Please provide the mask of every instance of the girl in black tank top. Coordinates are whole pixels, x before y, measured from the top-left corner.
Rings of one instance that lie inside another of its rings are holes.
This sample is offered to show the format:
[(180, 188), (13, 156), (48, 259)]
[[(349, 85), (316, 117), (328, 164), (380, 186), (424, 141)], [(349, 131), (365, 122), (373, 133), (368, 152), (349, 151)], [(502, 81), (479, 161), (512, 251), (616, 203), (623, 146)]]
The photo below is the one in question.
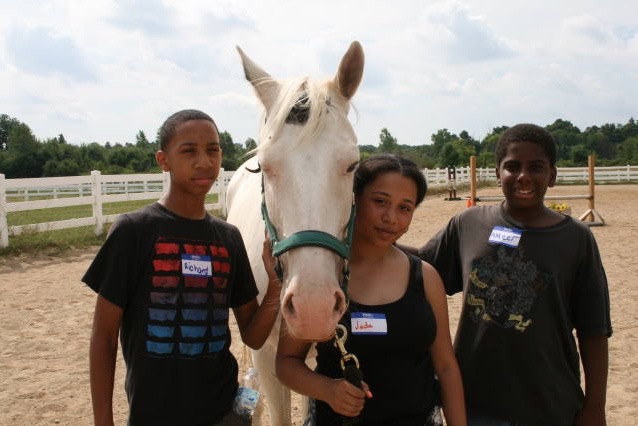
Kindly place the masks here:
[(276, 358), (277, 374), (282, 383), (298, 393), (310, 397), (311, 407), (308, 425), (344, 425), (393, 425), (405, 426), (442, 424), (440, 413), (436, 376), (440, 382), (441, 400), (447, 426), (467, 426), (461, 376), (452, 347), (447, 314), (447, 302), (441, 277), (432, 266), (400, 250), (394, 243), (408, 230), (414, 210), (424, 198), (426, 185), (423, 175), (412, 161), (393, 155), (371, 156), (361, 163), (355, 174), (356, 217), (350, 257), (349, 307), (339, 322), (347, 328), (346, 350), (358, 358), (363, 381), (355, 385), (345, 380), (340, 361), (340, 352), (334, 346), (334, 338), (317, 344), (317, 369), (313, 372), (304, 361), (312, 343), (296, 339), (288, 333), (283, 322)]
[[(348, 310), (340, 322), (348, 329), (347, 350), (358, 357), (364, 380), (374, 392), (374, 397), (367, 401), (359, 417), (360, 425), (388, 425), (392, 424), (411, 425), (435, 424), (432, 414), (438, 412), (435, 402), (435, 380), (430, 355), (428, 350), (436, 335), (436, 322), (430, 305), (426, 299), (423, 284), (421, 260), (409, 254), (410, 261), (409, 282), (405, 293), (399, 300), (387, 304), (371, 306), (359, 304), (352, 299)], [(340, 364), (340, 353), (331, 341), (317, 344), (317, 372), (332, 378), (339, 378), (343, 376)], [(336, 413), (324, 401), (316, 401), (316, 425), (342, 425), (343, 417)], [(365, 317), (367, 313), (385, 317), (387, 325), (387, 333), (367, 333)]]

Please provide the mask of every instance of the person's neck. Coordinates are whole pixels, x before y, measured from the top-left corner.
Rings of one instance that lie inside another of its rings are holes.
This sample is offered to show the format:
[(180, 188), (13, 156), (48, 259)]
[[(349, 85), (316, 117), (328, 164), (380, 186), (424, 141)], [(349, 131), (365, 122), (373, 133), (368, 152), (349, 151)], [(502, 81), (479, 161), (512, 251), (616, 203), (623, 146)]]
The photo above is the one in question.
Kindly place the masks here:
[(206, 215), (206, 211), (204, 203), (205, 199), (201, 199), (190, 196), (188, 197), (180, 197), (176, 196), (169, 191), (169, 192), (162, 197), (158, 202), (173, 213), (186, 219), (199, 220), (203, 219)]
[(512, 209), (506, 201), (503, 206), (505, 213), (512, 219), (523, 227), (532, 228), (542, 228), (555, 225), (565, 218), (559, 213), (554, 212), (550, 209), (542, 205), (537, 206), (537, 208), (521, 209)]
[(393, 254), (393, 250), (392, 246), (382, 247), (369, 245), (364, 243), (358, 242), (355, 240), (353, 243), (350, 256), (350, 262), (357, 264), (367, 263), (372, 264), (381, 264), (389, 258)]

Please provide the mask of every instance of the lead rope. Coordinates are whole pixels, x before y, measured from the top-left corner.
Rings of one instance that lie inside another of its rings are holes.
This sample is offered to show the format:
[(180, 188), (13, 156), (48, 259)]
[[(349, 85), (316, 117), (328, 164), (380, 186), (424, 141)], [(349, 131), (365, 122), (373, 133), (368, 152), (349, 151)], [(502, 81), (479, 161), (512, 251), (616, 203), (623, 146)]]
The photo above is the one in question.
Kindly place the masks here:
[[(336, 329), (334, 343), (335, 347), (337, 347), (341, 354), (340, 363), (345, 379), (350, 383), (360, 388), (361, 388), (363, 376), (360, 367), (358, 359), (355, 355), (347, 351), (345, 344), (348, 337), (348, 332), (346, 327), (342, 324), (338, 324)], [(358, 424), (359, 418), (358, 417), (349, 417), (343, 416), (343, 420), (342, 425), (346, 426)]]

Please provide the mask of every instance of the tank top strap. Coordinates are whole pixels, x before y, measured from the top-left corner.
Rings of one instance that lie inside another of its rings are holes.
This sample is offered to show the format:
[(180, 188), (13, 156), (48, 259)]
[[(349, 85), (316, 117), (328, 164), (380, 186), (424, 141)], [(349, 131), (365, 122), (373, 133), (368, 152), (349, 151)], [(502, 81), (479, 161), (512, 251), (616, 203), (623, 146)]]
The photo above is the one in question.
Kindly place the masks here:
[(425, 297), (424, 285), (423, 284), (422, 263), (421, 259), (418, 257), (409, 253), (405, 253), (408, 257), (410, 265), (410, 275), (409, 279), (408, 290), (423, 297)]

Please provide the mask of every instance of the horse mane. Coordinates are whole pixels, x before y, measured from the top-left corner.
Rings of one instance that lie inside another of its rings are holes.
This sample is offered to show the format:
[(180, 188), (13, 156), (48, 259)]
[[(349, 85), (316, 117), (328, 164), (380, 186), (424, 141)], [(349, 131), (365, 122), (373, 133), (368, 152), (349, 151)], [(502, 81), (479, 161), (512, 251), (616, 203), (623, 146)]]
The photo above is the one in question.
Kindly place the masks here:
[(331, 80), (320, 82), (307, 77), (303, 78), (293, 79), (280, 82), (280, 87), (277, 97), (271, 109), (276, 112), (265, 119), (260, 134), (260, 139), (257, 150), (279, 139), (280, 134), (293, 108), (309, 108), (308, 120), (303, 124), (299, 124), (302, 128), (301, 133), (290, 148), (297, 147), (310, 140), (315, 140), (317, 135), (325, 128), (331, 110), (335, 116), (339, 113), (347, 115), (347, 103), (332, 101), (333, 97), (340, 96), (335, 89), (335, 84)]

